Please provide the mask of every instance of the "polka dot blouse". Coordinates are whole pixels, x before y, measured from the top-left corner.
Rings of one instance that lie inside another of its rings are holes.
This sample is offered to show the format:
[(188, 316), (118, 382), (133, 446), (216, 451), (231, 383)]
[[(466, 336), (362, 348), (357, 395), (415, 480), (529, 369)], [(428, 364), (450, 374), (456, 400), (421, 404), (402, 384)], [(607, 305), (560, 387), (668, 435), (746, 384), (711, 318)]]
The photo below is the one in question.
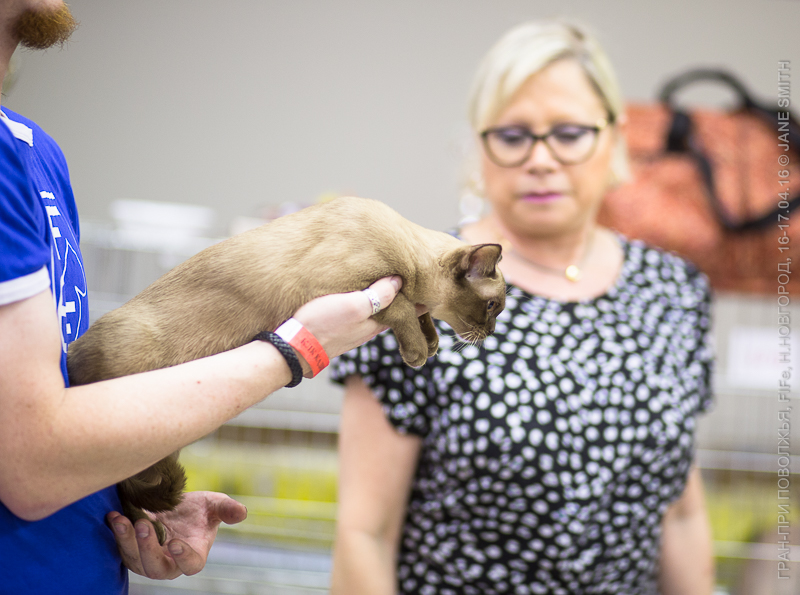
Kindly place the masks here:
[(622, 239), (625, 255), (623, 268), (615, 285), (604, 296), (581, 302), (561, 302), (534, 296), (512, 285), (494, 334), (479, 347), (461, 344), (447, 325), (437, 320), (441, 351), (418, 371), (402, 364), (394, 336), (389, 332), (333, 362), (333, 378), (338, 381), (359, 373), (378, 396), (389, 421), (399, 432), (420, 435), (423, 445), (410, 496), (398, 559), (398, 592), (417, 595), (568, 594), (657, 594), (661, 518), (669, 504), (682, 494), (692, 459), (696, 415), (711, 405), (710, 297), (706, 278), (677, 256)]

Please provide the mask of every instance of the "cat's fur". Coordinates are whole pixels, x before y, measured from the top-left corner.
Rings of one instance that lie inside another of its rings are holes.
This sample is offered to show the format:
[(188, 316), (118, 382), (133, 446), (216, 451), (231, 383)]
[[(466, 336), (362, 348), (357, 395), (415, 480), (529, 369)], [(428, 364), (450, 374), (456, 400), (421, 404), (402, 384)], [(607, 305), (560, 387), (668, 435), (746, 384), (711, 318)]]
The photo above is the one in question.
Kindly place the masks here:
[[(465, 340), (478, 343), (494, 330), (495, 319), (505, 304), (505, 283), (498, 268), (501, 246), (494, 244), (471, 246), (446, 233), (429, 230), (408, 221), (386, 205), (374, 200), (346, 197), (300, 211), (214, 245), (177, 266), (123, 306), (99, 318), (84, 335), (68, 347), (69, 382), (78, 385), (179, 364), (241, 346), (262, 331), (275, 329), (308, 301), (327, 294), (362, 290), (381, 277), (400, 275), (404, 287), (391, 304), (374, 317), (394, 330), (403, 359), (411, 366), (419, 367), (438, 350), (438, 337), (430, 316), (446, 321)], [(126, 516), (141, 519), (140, 508), (154, 512), (173, 509), (180, 501), (186, 480), (175, 454), (118, 485)], [(429, 313), (416, 318), (415, 304), (425, 305)]]

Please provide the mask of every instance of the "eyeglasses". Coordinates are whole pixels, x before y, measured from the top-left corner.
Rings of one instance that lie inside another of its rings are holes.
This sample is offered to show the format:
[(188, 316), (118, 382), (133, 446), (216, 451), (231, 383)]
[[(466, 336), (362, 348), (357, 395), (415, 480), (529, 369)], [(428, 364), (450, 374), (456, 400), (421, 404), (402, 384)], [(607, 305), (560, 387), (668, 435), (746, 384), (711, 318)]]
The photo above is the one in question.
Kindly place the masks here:
[(537, 142), (542, 140), (554, 159), (564, 165), (573, 165), (581, 163), (589, 159), (596, 148), (599, 133), (614, 121), (610, 119), (601, 118), (595, 126), (577, 124), (559, 124), (544, 135), (536, 135), (524, 126), (509, 126), (486, 129), (480, 135), (487, 154), (494, 163), (502, 167), (518, 167), (529, 159)]

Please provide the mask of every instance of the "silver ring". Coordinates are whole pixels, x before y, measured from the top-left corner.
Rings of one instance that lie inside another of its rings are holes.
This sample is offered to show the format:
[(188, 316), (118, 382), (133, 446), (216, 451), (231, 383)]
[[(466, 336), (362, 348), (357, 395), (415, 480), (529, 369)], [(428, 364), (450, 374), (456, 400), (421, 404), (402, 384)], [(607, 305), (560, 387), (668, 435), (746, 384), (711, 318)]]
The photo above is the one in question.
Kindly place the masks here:
[(381, 309), (381, 304), (380, 299), (376, 291), (371, 288), (368, 288), (361, 291), (366, 295), (370, 301), (372, 306), (372, 315), (377, 314)]

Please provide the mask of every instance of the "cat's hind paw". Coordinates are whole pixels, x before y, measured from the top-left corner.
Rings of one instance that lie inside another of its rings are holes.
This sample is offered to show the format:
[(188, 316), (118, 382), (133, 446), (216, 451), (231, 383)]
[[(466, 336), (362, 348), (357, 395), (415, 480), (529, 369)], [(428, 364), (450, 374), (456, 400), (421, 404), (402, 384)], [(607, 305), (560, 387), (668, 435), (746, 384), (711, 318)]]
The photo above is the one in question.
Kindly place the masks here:
[(156, 520), (151, 520), (157, 537), (160, 545), (164, 545), (166, 541), (167, 536), (166, 532), (166, 528), (164, 526), (160, 521)]

